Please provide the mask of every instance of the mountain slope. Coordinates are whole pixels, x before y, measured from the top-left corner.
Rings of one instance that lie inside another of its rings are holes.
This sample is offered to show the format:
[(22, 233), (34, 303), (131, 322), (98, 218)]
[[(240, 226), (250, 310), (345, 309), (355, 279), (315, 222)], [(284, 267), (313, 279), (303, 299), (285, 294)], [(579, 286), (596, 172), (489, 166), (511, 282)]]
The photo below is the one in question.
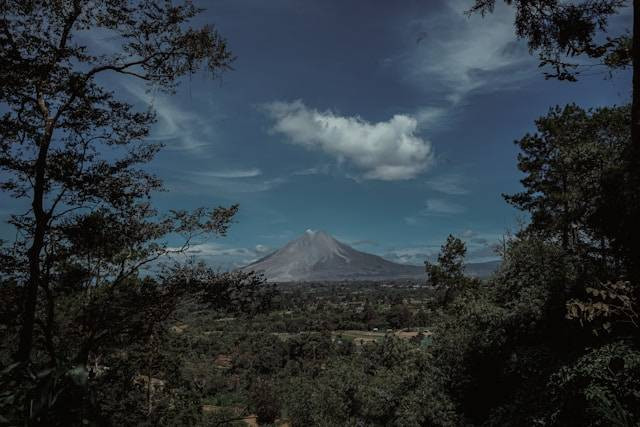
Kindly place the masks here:
[(361, 280), (371, 280), (405, 278), (425, 278), (424, 267), (393, 263), (381, 257), (356, 250), (345, 244), (338, 241), (325, 232), (307, 230), (302, 236), (290, 242), (282, 248), (259, 260), (243, 268), (244, 271), (255, 271), (263, 273), (269, 282)]

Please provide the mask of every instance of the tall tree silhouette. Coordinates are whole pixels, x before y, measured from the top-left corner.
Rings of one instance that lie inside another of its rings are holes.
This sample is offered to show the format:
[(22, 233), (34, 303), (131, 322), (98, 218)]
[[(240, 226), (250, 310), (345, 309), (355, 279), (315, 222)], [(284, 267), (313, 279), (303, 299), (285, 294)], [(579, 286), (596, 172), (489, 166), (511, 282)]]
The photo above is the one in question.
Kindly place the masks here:
[[(181, 76), (192, 74), (204, 66), (214, 77), (231, 66), (232, 56), (224, 39), (211, 27), (188, 28), (189, 21), (200, 12), (189, 0), (175, 6), (171, 1), (141, 0), (2, 0), (0, 6), (0, 103), (3, 112), (0, 118), (0, 188), (16, 198), (29, 200), (29, 212), (11, 216), (11, 223), (20, 231), (15, 254), (25, 260), (14, 274), (23, 285), (22, 321), (17, 359), (28, 361), (32, 352), (34, 327), (40, 291), (47, 293), (47, 278), (52, 272), (55, 251), (65, 247), (87, 247), (87, 230), (118, 233), (110, 236), (99, 232), (93, 237), (114, 238), (130, 256), (121, 253), (110, 261), (111, 269), (105, 274), (118, 281), (167, 250), (166, 245), (155, 243), (157, 238), (172, 232), (193, 233), (211, 231), (224, 233), (235, 208), (172, 213), (169, 217), (159, 219), (146, 200), (152, 191), (161, 188), (160, 180), (137, 166), (151, 160), (160, 147), (144, 140), (154, 119), (153, 111), (139, 112), (127, 103), (117, 99), (115, 93), (100, 84), (101, 75), (111, 73), (143, 81), (152, 89), (173, 92)], [(96, 36), (116, 46), (115, 51), (97, 49)], [(77, 223), (84, 236), (72, 232)]]
[(518, 168), (526, 175), (521, 181), (525, 191), (504, 196), (509, 203), (531, 214), (531, 221), (526, 231), (560, 242), (563, 250), (589, 259), (584, 262), (591, 266), (597, 259), (603, 266), (620, 264), (612, 261), (624, 256), (610, 236), (618, 234), (613, 225), (619, 212), (616, 205), (611, 203), (609, 195), (613, 191), (609, 183), (610, 177), (618, 174), (630, 139), (629, 126), (629, 107), (602, 108), (595, 110), (584, 110), (573, 103), (564, 107), (552, 107), (547, 115), (536, 120), (537, 133), (527, 135), (516, 141), (521, 150), (518, 159)]
[[(640, 253), (640, 225), (637, 220), (640, 213), (640, 195), (637, 189), (640, 185), (640, 0), (525, 0), (503, 0), (506, 4), (515, 7), (515, 31), (518, 37), (526, 40), (531, 51), (538, 53), (547, 78), (575, 81), (585, 68), (601, 67), (611, 70), (632, 67), (632, 98), (630, 127), (631, 143), (625, 149), (624, 161), (625, 167), (617, 179), (617, 184), (610, 187), (614, 194), (610, 197), (619, 210), (617, 221), (621, 226), (612, 238), (625, 248), (626, 257), (629, 261), (628, 267), (630, 276), (635, 280), (640, 280), (640, 262), (635, 254)], [(633, 21), (631, 33), (612, 34), (609, 21), (612, 16), (625, 12), (630, 5), (632, 9)], [(497, 0), (476, 0), (467, 13), (479, 13), (483, 15), (492, 12), (496, 5)], [(597, 62), (586, 64), (581, 59), (589, 59)]]

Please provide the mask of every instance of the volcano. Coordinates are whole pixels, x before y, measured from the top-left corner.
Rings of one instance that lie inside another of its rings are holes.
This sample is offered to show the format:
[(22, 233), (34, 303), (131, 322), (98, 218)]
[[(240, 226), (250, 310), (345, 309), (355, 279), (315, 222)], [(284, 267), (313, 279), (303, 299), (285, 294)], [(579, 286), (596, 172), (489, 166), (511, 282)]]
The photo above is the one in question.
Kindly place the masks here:
[(322, 281), (366, 280), (401, 279), (426, 279), (424, 266), (417, 266), (394, 263), (379, 256), (359, 251), (337, 240), (325, 232), (308, 230), (303, 235), (285, 245), (284, 247), (243, 268), (244, 271), (254, 271), (264, 274), (267, 280), (271, 282)]

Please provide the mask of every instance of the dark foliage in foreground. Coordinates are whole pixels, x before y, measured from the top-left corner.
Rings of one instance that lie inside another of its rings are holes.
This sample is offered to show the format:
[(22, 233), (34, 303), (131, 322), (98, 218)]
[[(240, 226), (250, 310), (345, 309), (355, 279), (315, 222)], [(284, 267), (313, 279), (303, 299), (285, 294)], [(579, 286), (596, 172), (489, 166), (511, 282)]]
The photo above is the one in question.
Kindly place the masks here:
[[(143, 168), (161, 148), (145, 139), (154, 120), (153, 111), (137, 111), (102, 85), (105, 73), (142, 81), (149, 90), (173, 91), (180, 78), (204, 67), (214, 75), (229, 68), (232, 57), (224, 41), (212, 27), (196, 29), (186, 26), (200, 11), (188, 1), (176, 6), (170, 2), (113, 0), (88, 1), (0, 1), (0, 190), (29, 206), (25, 213), (15, 211), (8, 222), (17, 230), (13, 245), (3, 244), (0, 251), (0, 286), (2, 297), (2, 350), (0, 354), (0, 423), (34, 425), (76, 425), (107, 422), (104, 388), (95, 387), (94, 374), (102, 369), (130, 383), (153, 382), (133, 356), (142, 348), (148, 355), (187, 287), (176, 287), (172, 281), (145, 278), (140, 272), (163, 256), (185, 250), (194, 239), (205, 234), (224, 235), (238, 206), (158, 213), (149, 202), (152, 192), (162, 189), (161, 182)], [(118, 49), (102, 51), (86, 42), (87, 30), (106, 33)], [(113, 357), (118, 353), (124, 367), (135, 366), (137, 377), (121, 376)], [(128, 407), (133, 421), (136, 413), (144, 408)], [(183, 241), (177, 249), (168, 242)]]
[[(188, 29), (185, 24), (199, 12), (189, 1), (174, 7), (170, 2), (106, 0), (92, 2), (32, 0), (0, 2), (0, 100), (7, 111), (0, 117), (1, 188), (17, 199), (28, 199), (32, 209), (11, 219), (19, 238), (0, 250), (0, 424), (43, 426), (117, 425), (234, 425), (253, 418), (262, 424), (396, 426), (529, 425), (552, 426), (638, 426), (640, 422), (640, 323), (637, 242), (627, 228), (637, 212), (631, 117), (636, 108), (618, 107), (586, 111), (574, 105), (554, 109), (536, 122), (537, 132), (519, 139), (523, 192), (507, 196), (507, 201), (532, 215), (530, 225), (504, 241), (501, 268), (490, 280), (480, 281), (464, 276), (464, 243), (450, 235), (436, 263), (427, 264), (428, 285), (407, 283), (293, 285), (273, 288), (253, 273), (216, 273), (197, 263), (160, 268), (154, 261), (177, 250), (168, 244), (169, 236), (182, 235), (185, 250), (193, 238), (208, 233), (224, 235), (238, 207), (158, 214), (147, 201), (151, 191), (159, 189), (161, 182), (138, 166), (151, 160), (158, 148), (144, 141), (154, 115), (138, 112), (98, 84), (96, 76), (107, 71), (149, 82), (157, 89), (171, 91), (181, 77), (204, 65), (214, 74), (228, 68), (231, 58), (225, 43), (212, 28)], [(595, 33), (624, 2), (522, 1), (511, 2), (518, 8), (517, 28), (560, 78), (571, 78), (572, 64), (563, 64), (558, 52), (604, 59), (611, 68), (629, 64), (628, 39), (621, 37), (596, 46)], [(115, 55), (92, 53), (74, 41), (74, 33), (92, 28), (115, 32), (123, 50)], [(496, 1), (477, 1), (475, 11), (488, 12)], [(142, 274), (142, 266), (155, 264), (154, 274)]]

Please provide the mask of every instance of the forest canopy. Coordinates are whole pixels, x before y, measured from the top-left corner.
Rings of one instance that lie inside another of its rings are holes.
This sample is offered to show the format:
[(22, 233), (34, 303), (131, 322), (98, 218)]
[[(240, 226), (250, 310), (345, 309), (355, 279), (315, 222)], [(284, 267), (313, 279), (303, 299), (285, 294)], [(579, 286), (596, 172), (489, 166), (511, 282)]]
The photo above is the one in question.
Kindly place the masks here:
[[(577, 83), (594, 60), (610, 74), (632, 72), (629, 103), (582, 107), (578, 102), (548, 107), (516, 141), (520, 187), (501, 196), (527, 218), (517, 230), (505, 231), (498, 248), (499, 268), (488, 278), (472, 277), (467, 270), (473, 241), (487, 241), (472, 231), (450, 230), (425, 261), (424, 278), (371, 281), (272, 283), (258, 272), (236, 266), (224, 272), (194, 257), (193, 246), (208, 238), (225, 237), (237, 225), (238, 202), (189, 209), (159, 207), (156, 195), (167, 190), (151, 166), (164, 146), (153, 134), (154, 123), (165, 118), (148, 103), (137, 104), (108, 79), (136, 82), (150, 94), (176, 97), (182, 82), (200, 75), (216, 80), (236, 66), (230, 44), (194, 2), (142, 0), (0, 0), (0, 191), (10, 203), (7, 224), (12, 233), (0, 240), (0, 425), (50, 426), (155, 425), (220, 425), (504, 426), (638, 426), (640, 422), (640, 195), (640, 4), (623, 1), (507, 0), (504, 6), (515, 13), (513, 37), (523, 39), (547, 78)], [(256, 186), (231, 184), (267, 173), (257, 168), (204, 173), (206, 179), (253, 194), (291, 180), (304, 187), (304, 179), (336, 180), (347, 159), (378, 170), (380, 157), (417, 161), (410, 154), (391, 152), (419, 148), (419, 161), (431, 161), (431, 143), (418, 134), (427, 122), (399, 113), (386, 123), (312, 109), (300, 102), (281, 103), (276, 125), (265, 133), (286, 135), (297, 148), (321, 147), (328, 156), (338, 154), (337, 167), (288, 168), (286, 178), (268, 179)], [(425, 218), (433, 221), (462, 213), (463, 206), (447, 202), (470, 192), (450, 175), (424, 182), (443, 198), (429, 199), (417, 217), (385, 218), (412, 227)], [(368, 181), (383, 175), (349, 175), (339, 199), (345, 206), (363, 199), (352, 189), (357, 185), (372, 193), (393, 187), (384, 204), (394, 204), (397, 181), (414, 178), (393, 169), (378, 187)], [(479, 0), (469, 2), (468, 15), (490, 16), (502, 2)], [(634, 31), (614, 35), (610, 22), (633, 9)], [(262, 222), (269, 233), (281, 219), (267, 210)], [(310, 210), (318, 187), (305, 187), (305, 209)], [(370, 218), (354, 215), (361, 224), (387, 213), (365, 206)], [(235, 251), (268, 258), (270, 248)], [(109, 41), (109, 49), (91, 41), (95, 33)], [(274, 56), (278, 47), (251, 41)], [(379, 243), (361, 240), (352, 244), (375, 246)], [(351, 146), (350, 131), (362, 139)], [(210, 252), (224, 250), (210, 243)], [(366, 154), (363, 145), (378, 151)]]

